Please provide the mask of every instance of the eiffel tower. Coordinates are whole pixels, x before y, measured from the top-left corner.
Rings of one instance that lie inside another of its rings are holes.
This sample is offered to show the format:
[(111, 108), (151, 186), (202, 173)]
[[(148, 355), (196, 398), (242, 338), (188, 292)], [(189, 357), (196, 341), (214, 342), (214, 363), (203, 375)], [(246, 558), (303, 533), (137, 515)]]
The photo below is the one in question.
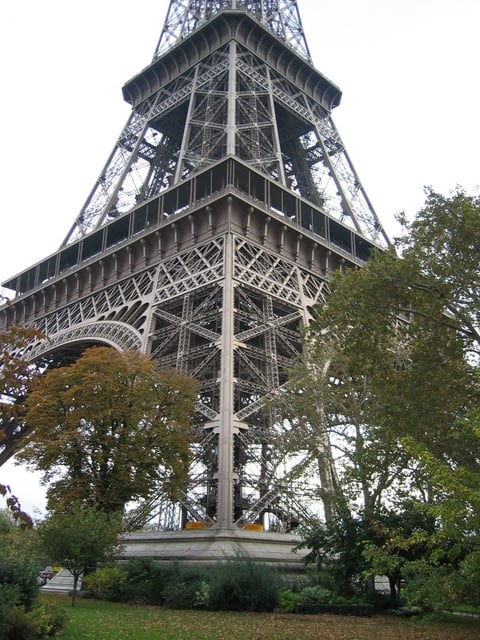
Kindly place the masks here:
[[(330, 116), (342, 97), (340, 90), (313, 66), (295, 0), (170, 0), (163, 29), (151, 63), (122, 87), (125, 100), (132, 106), (131, 114), (84, 205), (57, 252), (2, 283), (12, 291), (12, 302), (0, 309), (0, 330), (12, 325), (34, 325), (49, 338), (31, 345), (28, 357), (66, 363), (93, 344), (110, 345), (118, 350), (137, 349), (151, 355), (163, 367), (174, 367), (199, 379), (202, 385), (196, 409), (190, 488), (174, 506), (160, 494), (135, 512), (131, 523), (141, 526), (155, 516), (163, 546), (168, 557), (215, 555), (215, 547), (223, 554), (228, 543), (251, 546), (253, 555), (285, 558), (291, 547), (291, 529), (312, 517), (312, 499), (333, 491), (334, 473), (324, 442), (317, 445), (325, 463), (312, 485), (312, 470), (318, 463), (299, 453), (294, 461), (279, 447), (271, 401), (286, 380), (286, 371), (302, 348), (298, 330), (309, 321), (312, 308), (325, 301), (330, 275), (336, 269), (361, 266), (374, 248), (384, 249), (389, 243)], [(146, 555), (146, 540), (154, 535), (141, 533), (130, 554)]]

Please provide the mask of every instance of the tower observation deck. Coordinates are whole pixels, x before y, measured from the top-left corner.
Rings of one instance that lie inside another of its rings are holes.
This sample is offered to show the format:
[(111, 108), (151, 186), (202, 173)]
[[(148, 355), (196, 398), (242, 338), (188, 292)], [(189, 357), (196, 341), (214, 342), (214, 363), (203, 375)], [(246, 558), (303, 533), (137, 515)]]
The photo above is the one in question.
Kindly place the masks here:
[[(291, 549), (291, 530), (315, 515), (319, 491), (332, 491), (333, 469), (324, 469), (320, 479), (310, 480), (318, 462), (299, 452), (294, 461), (279, 448), (275, 413), (270, 403), (286, 380), (286, 371), (301, 348), (299, 329), (308, 322), (313, 307), (324, 302), (333, 270), (363, 265), (373, 248), (385, 249), (390, 243), (354, 168), (332, 119), (332, 110), (340, 104), (341, 90), (313, 67), (296, 0), (171, 0), (153, 61), (123, 86), (123, 96), (133, 109), (91, 191), (57, 252), (2, 283), (12, 291), (12, 301), (0, 310), (0, 330), (12, 325), (34, 325), (49, 338), (32, 344), (28, 356), (63, 363), (93, 344), (110, 345), (119, 350), (137, 349), (152, 356), (161, 367), (174, 367), (197, 378), (201, 383), (192, 435), (193, 460), (190, 487), (176, 505), (167, 502), (160, 489), (154, 500), (140, 506), (131, 522), (140, 526), (154, 518), (163, 541), (171, 541), (169, 557), (185, 555), (186, 539), (193, 555), (210, 554), (215, 546), (224, 554), (226, 542), (253, 545), (253, 555), (275, 557), (274, 548)], [(132, 555), (146, 542), (148, 534), (140, 534)], [(7, 443), (0, 455), (0, 463), (14, 451)]]

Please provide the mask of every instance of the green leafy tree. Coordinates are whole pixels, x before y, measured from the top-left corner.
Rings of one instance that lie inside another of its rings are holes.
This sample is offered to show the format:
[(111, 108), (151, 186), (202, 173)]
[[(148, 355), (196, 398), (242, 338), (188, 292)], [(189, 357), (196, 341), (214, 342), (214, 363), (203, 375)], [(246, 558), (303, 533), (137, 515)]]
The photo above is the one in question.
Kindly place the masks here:
[[(423, 479), (408, 451), (401, 446), (402, 431), (398, 429), (399, 419), (405, 420), (396, 406), (395, 388), (406, 384), (404, 380), (408, 366), (414, 356), (412, 339), (407, 326), (388, 308), (382, 309), (383, 296), (371, 300), (372, 308), (367, 316), (364, 288), (374, 289), (368, 294), (379, 295), (369, 280), (385, 274), (384, 269), (377, 267), (377, 260), (385, 259), (388, 263), (393, 262), (393, 255), (375, 257), (362, 271), (349, 271), (334, 278), (327, 306), (317, 309), (315, 318), (305, 333), (306, 352), (293, 371), (287, 385), (278, 402), (282, 421), (280, 445), (296, 449), (320, 446), (325, 453), (319, 464), (334, 466), (333, 479), (334, 494), (328, 497), (329, 503), (325, 504), (325, 492), (321, 493), (327, 517), (332, 517), (335, 502), (349, 505), (368, 519), (373, 519), (385, 501), (402, 501), (411, 491), (414, 484), (425, 490)], [(448, 370), (452, 381), (458, 381), (458, 371)], [(438, 358), (440, 373), (445, 378), (442, 358)], [(391, 415), (392, 405), (398, 417), (394, 420)], [(357, 322), (362, 336), (356, 334)]]
[(0, 589), (11, 587), (15, 589), (17, 593), (16, 604), (26, 608), (31, 608), (38, 593), (37, 576), (38, 578), (40, 557), (37, 532), (33, 529), (24, 529), (18, 525), (12, 513), (8, 510), (0, 511)]
[[(423, 276), (408, 259), (400, 259), (389, 252), (375, 255), (361, 270), (338, 274), (332, 284), (332, 291), (326, 307), (317, 311), (317, 316), (309, 328), (307, 338), (313, 346), (308, 359), (323, 363), (325, 352), (329, 354), (328, 372), (316, 401), (325, 404), (329, 425), (341, 425), (334, 432), (345, 461), (346, 480), (355, 480), (362, 496), (365, 510), (372, 513), (380, 504), (386, 489), (407, 486), (405, 473), (427, 496), (429, 489), (407, 450), (401, 446), (402, 437), (410, 435), (441, 457), (446, 451), (473, 464), (475, 455), (459, 441), (456, 423), (458, 415), (475, 404), (476, 380), (471, 366), (465, 357), (465, 346), (461, 333), (452, 330), (449, 322), (444, 321), (444, 307), (423, 292), (409, 286), (409, 282)], [(311, 376), (311, 368), (307, 360), (305, 371)], [(419, 309), (416, 315), (408, 310)]]
[(39, 533), (44, 551), (53, 563), (61, 566), (70, 571), (74, 580), (71, 606), (75, 605), (79, 578), (85, 571), (94, 569), (97, 564), (107, 564), (113, 561), (118, 555), (120, 551), (119, 538), (121, 531), (121, 521), (117, 514), (108, 515), (103, 512), (93, 508), (74, 508), (67, 512), (52, 513), (39, 527)]
[[(387, 496), (391, 501), (401, 499), (411, 477), (411, 457), (400, 446), (400, 436), (382, 417), (382, 402), (372, 391), (374, 383), (373, 373), (362, 375), (354, 361), (352, 367), (349, 361), (350, 355), (338, 332), (333, 335), (321, 329), (314, 335), (319, 323), (318, 318), (310, 327), (307, 334), (308, 350), (294, 371), (278, 402), (282, 421), (278, 446), (296, 450), (318, 451), (317, 455), (322, 487), (319, 492), (324, 504), (327, 521), (334, 516), (338, 505), (349, 505), (368, 519), (373, 518)], [(323, 487), (329, 487), (334, 490), (329, 492)]]
[(345, 596), (351, 596), (362, 591), (364, 587), (363, 573), (367, 570), (368, 565), (364, 555), (364, 549), (365, 541), (368, 537), (368, 527), (364, 520), (353, 515), (349, 509), (344, 506), (335, 509), (334, 515), (324, 523), (320, 523), (316, 526), (302, 532), (302, 541), (297, 548), (308, 548), (308, 553), (305, 557), (306, 564), (315, 564), (318, 570), (320, 579), (323, 586)]
[(34, 626), (27, 621), (36, 602), (39, 589), (37, 578), (39, 573), (38, 535), (33, 528), (22, 528), (9, 509), (0, 511), (0, 638), (23, 638), (21, 631), (23, 623)]
[(365, 561), (364, 574), (372, 578), (378, 575), (384, 575), (388, 578), (390, 590), (390, 607), (397, 607), (400, 603), (401, 586), (405, 577), (405, 568), (413, 563), (427, 559), (430, 554), (430, 539), (436, 528), (435, 521), (433, 517), (410, 501), (405, 503), (402, 509), (396, 511), (385, 509), (378, 515), (377, 519), (368, 523), (367, 529), (368, 533), (363, 543), (363, 554)]
[(480, 345), (480, 301), (478, 285), (480, 274), (480, 262), (478, 252), (480, 237), (480, 196), (470, 196), (460, 188), (448, 197), (428, 189), (424, 206), (411, 224), (403, 217), (399, 218), (403, 225), (404, 233), (398, 241), (398, 247), (403, 260), (409, 267), (413, 276), (402, 284), (417, 294), (418, 304), (403, 307), (414, 315), (434, 316), (437, 309), (444, 312), (435, 319), (461, 336), (466, 350), (479, 354)]
[[(302, 393), (304, 404), (318, 407), (317, 414), (326, 416), (314, 426), (318, 429), (328, 429), (339, 477), (342, 496), (354, 510), (360, 506), (367, 520), (375, 520), (384, 504), (401, 505), (407, 494), (428, 504), (432, 513), (443, 526), (431, 536), (430, 543), (443, 549), (441, 536), (457, 541), (454, 547), (479, 537), (478, 513), (480, 442), (477, 416), (479, 409), (478, 360), (479, 353), (480, 199), (458, 190), (447, 198), (428, 190), (425, 205), (412, 223), (402, 219), (403, 235), (397, 242), (398, 253), (391, 251), (375, 253), (362, 269), (337, 273), (332, 280), (327, 305), (316, 309), (316, 316), (306, 333), (307, 355), (292, 376), (294, 393)], [(385, 539), (383, 552), (398, 556), (398, 548)], [(461, 560), (471, 573), (475, 565), (475, 554)], [(391, 528), (391, 540), (399, 538), (395, 528)]]
[(322, 585), (335, 592), (345, 596), (360, 594), (370, 596), (374, 595), (374, 576), (384, 575), (389, 579), (391, 607), (398, 606), (404, 566), (428, 555), (430, 536), (435, 529), (435, 519), (421, 509), (417, 509), (415, 504), (407, 501), (397, 510), (382, 508), (377, 513), (375, 519), (365, 518), (364, 514), (353, 514), (346, 504), (337, 506), (334, 516), (328, 521), (303, 532), (302, 541), (298, 548), (307, 548), (309, 551), (305, 559), (307, 563), (316, 563), (319, 573), (318, 578)]
[[(432, 540), (440, 558), (450, 560), (452, 568), (460, 578), (448, 584), (467, 585), (467, 592), (480, 594), (480, 517), (480, 425), (479, 379), (480, 331), (479, 319), (480, 309), (479, 284), (480, 280), (480, 196), (468, 196), (463, 190), (459, 189), (447, 198), (428, 189), (425, 205), (411, 224), (403, 219), (404, 233), (398, 244), (403, 268), (408, 267), (409, 277), (404, 279), (402, 285), (411, 295), (409, 304), (405, 295), (401, 309), (418, 325), (435, 325), (445, 348), (456, 343), (463, 356), (463, 368), (458, 359), (458, 378), (447, 375), (452, 368), (452, 361), (443, 360), (443, 368), (437, 367), (435, 381), (428, 369), (429, 359), (440, 351), (427, 333), (421, 334), (424, 358), (420, 364), (416, 378), (412, 375), (410, 387), (403, 388), (412, 399), (418, 390), (414, 383), (422, 375), (429, 380), (433, 393), (427, 394), (422, 414), (418, 410), (422, 405), (418, 397), (412, 405), (416, 412), (409, 409), (410, 420), (402, 444), (419, 462), (419, 467), (428, 477), (434, 499), (430, 502), (432, 514), (443, 524)], [(437, 418), (436, 429), (432, 427), (432, 417)], [(452, 595), (460, 590), (456, 588), (451, 590)], [(432, 564), (437, 561), (433, 553)]]
[[(478, 465), (474, 468), (468, 455), (468, 465), (446, 456), (440, 457), (432, 453), (424, 444), (420, 444), (410, 437), (404, 443), (418, 459), (428, 475), (436, 498), (429, 506), (430, 513), (441, 525), (430, 538), (429, 543), (431, 550), (429, 556), (407, 566), (404, 574), (410, 579), (406, 593), (411, 602), (434, 607), (444, 607), (463, 600), (477, 606), (480, 601), (480, 473)], [(476, 413), (471, 413), (464, 417), (464, 421), (457, 421), (458, 436), (468, 451), (470, 438), (464, 436), (466, 431), (473, 430), (480, 439), (480, 434), (475, 417)]]
[(136, 351), (121, 353), (105, 346), (88, 349), (73, 365), (48, 371), (37, 383), (27, 402), (27, 417), (31, 430), (18, 457), (44, 473), (44, 480), (51, 483), (47, 492), (48, 506), (54, 510), (70, 504), (88, 505), (108, 512), (121, 511), (129, 501), (148, 497), (160, 487), (172, 495), (185, 484), (188, 478), (190, 423), (198, 386), (193, 379), (173, 371), (159, 371), (152, 360)]

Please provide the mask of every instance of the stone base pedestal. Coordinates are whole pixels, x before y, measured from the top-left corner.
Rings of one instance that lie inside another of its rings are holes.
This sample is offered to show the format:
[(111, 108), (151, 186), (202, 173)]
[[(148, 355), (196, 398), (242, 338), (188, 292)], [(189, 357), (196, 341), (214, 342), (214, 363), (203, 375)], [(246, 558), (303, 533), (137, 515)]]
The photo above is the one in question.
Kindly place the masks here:
[(141, 558), (147, 557), (159, 561), (171, 562), (176, 561), (199, 565), (209, 565), (228, 558), (249, 557), (259, 562), (263, 562), (289, 572), (303, 573), (305, 569), (303, 560), (307, 550), (293, 551), (294, 547), (300, 542), (300, 538), (292, 534), (277, 533), (260, 531), (251, 531), (235, 528), (228, 529), (212, 528), (164, 532), (139, 532), (129, 534), (124, 538), (125, 547), (122, 555), (124, 559)]

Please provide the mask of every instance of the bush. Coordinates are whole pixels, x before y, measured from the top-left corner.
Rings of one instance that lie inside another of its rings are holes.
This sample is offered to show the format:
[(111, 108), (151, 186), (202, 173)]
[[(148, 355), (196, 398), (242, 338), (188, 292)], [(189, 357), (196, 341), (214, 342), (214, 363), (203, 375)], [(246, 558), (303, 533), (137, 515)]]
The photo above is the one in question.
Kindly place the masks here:
[(171, 575), (167, 578), (164, 592), (165, 594), (165, 605), (171, 608), (184, 609), (191, 609), (196, 608), (205, 609), (209, 609), (211, 602), (210, 598), (211, 590), (210, 577), (212, 569), (202, 568), (185, 567), (178, 564), (173, 567)]
[(19, 559), (7, 558), (0, 561), (0, 587), (9, 585), (15, 587), (18, 593), (17, 603), (23, 606), (27, 609), (31, 608), (39, 591), (39, 586), (37, 582), (38, 572), (36, 564), (33, 560), (20, 558)]
[(18, 586), (9, 584), (1, 585), (0, 583), (0, 624), (3, 617), (1, 614), (3, 612), (3, 608), (9, 608), (18, 605), (20, 598), (20, 591)]
[(3, 558), (0, 562), (0, 640), (29, 640), (38, 638), (34, 625), (26, 613), (33, 605), (39, 590), (37, 582), (37, 569), (34, 562), (21, 557), (17, 559), (10, 557)]
[(172, 576), (176, 575), (176, 565), (160, 566), (152, 560), (147, 558), (129, 560), (122, 568), (125, 574), (126, 578), (123, 590), (123, 599), (129, 602), (143, 603), (154, 605), (164, 605), (166, 596), (166, 586), (172, 584)]
[(63, 628), (66, 618), (64, 610), (49, 604), (35, 605), (35, 607), (27, 613), (23, 607), (15, 606), (10, 608), (2, 622), (0, 629), (0, 640), (42, 640), (52, 637)]
[(124, 588), (124, 597), (129, 602), (151, 604), (163, 604), (163, 586), (159, 588), (158, 584), (160, 580), (160, 573), (156, 564), (150, 559), (136, 559), (130, 561), (122, 567), (126, 577)]
[(38, 539), (34, 531), (24, 531), (15, 526), (11, 520), (4, 514), (0, 514), (0, 546), (1, 550), (0, 569), (0, 640), (37, 640), (48, 637), (51, 629), (42, 627), (41, 621), (45, 619), (38, 615), (38, 610), (32, 611), (39, 591), (38, 578), (37, 545)]
[(205, 580), (201, 580), (198, 589), (195, 593), (195, 598), (193, 604), (194, 608), (206, 609), (210, 609), (210, 591), (211, 591), (209, 583)]
[(300, 599), (300, 594), (289, 589), (281, 589), (278, 593), (278, 600), (277, 605), (279, 609), (285, 612), (289, 613), (293, 613)]
[(319, 586), (310, 586), (303, 588), (299, 595), (299, 603), (308, 605), (315, 604), (323, 604), (332, 603), (334, 600), (333, 592), (323, 587)]
[(9, 617), (12, 609), (17, 606), (19, 599), (19, 589), (12, 585), (0, 585), (0, 640), (6, 637), (6, 633), (10, 626)]
[(374, 606), (365, 602), (364, 598), (356, 596), (347, 597), (332, 590), (318, 585), (303, 588), (298, 595), (298, 599), (294, 606), (294, 611), (298, 613), (334, 613), (344, 615), (371, 615), (374, 609)]
[(96, 598), (166, 606), (178, 609), (192, 609), (270, 611), (274, 609), (277, 603), (277, 593), (280, 582), (277, 572), (265, 565), (257, 563), (249, 559), (240, 558), (220, 563), (213, 567), (205, 568), (194, 568), (178, 564), (160, 565), (149, 559), (132, 559), (120, 568), (102, 569), (84, 579), (84, 583), (89, 594)]
[(129, 601), (168, 606), (175, 609), (210, 608), (210, 581), (212, 570), (205, 568), (194, 568), (175, 563), (168, 565), (159, 565), (148, 559), (130, 561), (123, 569), (126, 575), (126, 581), (124, 589), (124, 598)]
[(52, 637), (62, 629), (67, 619), (67, 615), (64, 609), (48, 603), (42, 603), (35, 606), (27, 615), (29, 617), (34, 620), (36, 635), (36, 637), (40, 639)]
[(192, 608), (196, 606), (203, 606), (205, 599), (205, 587), (201, 583), (208, 580), (205, 576), (206, 571), (182, 567), (177, 563), (166, 565), (161, 565), (149, 558), (142, 558), (129, 561), (120, 567), (102, 568), (84, 578), (83, 583), (88, 595), (99, 599), (156, 605), (164, 605), (174, 608)]
[(195, 607), (195, 603), (197, 600), (197, 592), (199, 592), (200, 586), (200, 580), (197, 581), (175, 582), (170, 588), (165, 590), (165, 605), (170, 608), (175, 609), (191, 609)]
[(10, 608), (4, 622), (5, 625), (3, 635), (0, 636), (1, 640), (38, 640), (39, 637), (36, 631), (35, 621), (26, 613), (24, 608), (16, 606), (17, 607)]
[(407, 605), (421, 607), (426, 610), (438, 610), (449, 609), (461, 599), (462, 585), (463, 580), (455, 569), (449, 566), (434, 566), (423, 560), (410, 563), (404, 567), (405, 585), (402, 591), (403, 596)]
[(210, 608), (214, 610), (226, 610), (271, 611), (276, 607), (279, 582), (277, 573), (265, 564), (257, 563), (248, 558), (238, 558), (218, 564), (211, 573), (210, 584)]
[(86, 591), (88, 595), (96, 599), (112, 601), (121, 601), (125, 595), (125, 587), (127, 579), (126, 573), (120, 567), (107, 567), (98, 569), (93, 573), (86, 575), (82, 582), (82, 586)]

